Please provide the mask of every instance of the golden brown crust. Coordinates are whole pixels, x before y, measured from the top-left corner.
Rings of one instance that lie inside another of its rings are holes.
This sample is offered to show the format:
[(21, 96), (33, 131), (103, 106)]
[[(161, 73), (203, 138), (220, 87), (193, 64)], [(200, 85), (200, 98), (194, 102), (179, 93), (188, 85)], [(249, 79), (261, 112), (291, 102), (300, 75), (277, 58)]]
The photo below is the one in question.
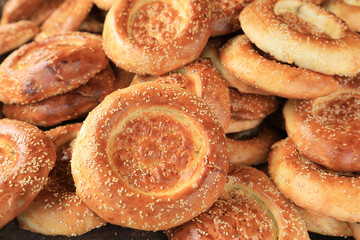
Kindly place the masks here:
[(151, 81), (164, 84), (172, 84), (177, 85), (193, 93), (204, 100), (210, 107), (218, 117), (224, 129), (225, 129), (229, 126), (231, 115), (229, 93), (227, 84), (217, 71), (209, 58), (199, 58), (193, 62), (173, 72), (156, 77), (146, 76), (136, 76), (131, 84), (135, 84), (139, 82)]
[(307, 230), (311, 232), (317, 233), (322, 235), (331, 236), (347, 237), (352, 236), (352, 232), (347, 223), (342, 221), (337, 220), (334, 218), (317, 214), (309, 210), (303, 208), (297, 207), (306, 224)]
[(45, 133), (34, 126), (27, 123), (8, 119), (1, 119), (0, 122), (1, 157), (0, 162), (1, 167), (0, 172), (0, 202), (1, 206), (0, 211), (0, 227), (2, 227), (27, 208), (27, 207), (40, 191), (46, 183), (48, 174), (54, 165), (56, 159), (55, 154), (55, 148), (49, 137)]
[(332, 12), (347, 23), (351, 29), (357, 32), (360, 32), (360, 6), (359, 6), (348, 4), (343, 0), (325, 0), (322, 5), (324, 7), (328, 10)]
[(255, 134), (248, 137), (238, 139), (236, 134), (233, 134), (227, 137), (227, 146), (229, 154), (229, 172), (233, 171), (237, 166), (242, 165), (258, 165), (267, 162), (267, 158), (271, 148), (273, 144), (281, 139), (280, 133), (273, 128), (268, 125), (264, 124), (258, 127), (259, 128)]
[(116, 91), (111, 94), (88, 115), (75, 142), (72, 159), (72, 172), (78, 193), (84, 202), (103, 219), (111, 223), (138, 229), (149, 230), (155, 230), (166, 229), (184, 223), (210, 207), (220, 195), (224, 185), (227, 172), (228, 158), (224, 133), (220, 124), (207, 105), (198, 97), (174, 85), (154, 83), (140, 83), (127, 88)]
[(76, 193), (71, 173), (70, 164), (72, 149), (71, 151), (72, 143), (81, 127), (81, 123), (65, 125), (50, 130), (46, 132), (55, 144), (57, 158), (55, 166), (49, 174), (48, 182), (43, 189), (32, 202), (26, 210), (16, 217), (21, 228), (46, 235), (60, 235), (73, 236), (82, 234), (87, 232), (94, 228), (107, 224), (102, 220), (84, 204)]
[(240, 166), (234, 173), (229, 176), (229, 180), (225, 185), (225, 189), (222, 195), (209, 210), (192, 220), (176, 228), (168, 230), (167, 234), (171, 240), (191, 240), (200, 239), (204, 240), (217, 239), (277, 239), (282, 240), (289, 239), (309, 239), (305, 225), (292, 203), (281, 194), (267, 176), (257, 169), (245, 166)]
[(76, 31), (89, 13), (93, 5), (93, 0), (66, 0), (55, 10), (51, 14), (44, 22), (41, 27), (41, 31), (36, 37), (36, 41), (40, 41), (54, 34), (54, 33), (58, 33), (68, 31)]
[(28, 20), (33, 12), (44, 0), (7, 0), (2, 11), (0, 23), (2, 25), (14, 22), (21, 20)]
[[(258, 0), (249, 4), (240, 14), (240, 20), (243, 30), (252, 42), (263, 51), (269, 53), (277, 59), (283, 62), (293, 63), (302, 68), (308, 69), (325, 74), (345, 76), (354, 76), (360, 72), (360, 35), (346, 28), (346, 25), (338, 18), (324, 9), (306, 1), (268, 0)], [(283, 15), (290, 15), (298, 21), (293, 24), (289, 21), (284, 20)], [(293, 10), (294, 7), (299, 15), (289, 13), (286, 9)], [(315, 33), (322, 33), (318, 36), (310, 33), (309, 29), (314, 30)], [(325, 33), (331, 36), (325, 37), (320, 35)], [(274, 9), (275, 7), (278, 13), (276, 14)], [(288, 2), (290, 7), (286, 8)], [(300, 26), (296, 23), (302, 23)], [(307, 16), (302, 16), (302, 13)]]
[(272, 179), (282, 193), (290, 199), (297, 205), (310, 210), (318, 214), (332, 217), (342, 221), (355, 222), (360, 220), (360, 210), (358, 206), (358, 200), (360, 196), (358, 189), (360, 185), (360, 178), (358, 173), (353, 173), (335, 172), (320, 166), (309, 160), (300, 156), (294, 144), (288, 138), (273, 145), (273, 149), (270, 153), (268, 161), (269, 165), (269, 173)]
[(102, 49), (101, 40), (98, 36), (92, 34), (79, 32), (68, 32), (59, 34), (39, 42), (32, 42), (21, 47), (9, 55), (2, 63), (0, 67), (0, 82), (3, 87), (0, 90), (0, 100), (5, 103), (9, 103), (26, 104), (42, 100), (52, 96), (67, 92), (87, 82), (105, 67), (108, 61)]
[(260, 89), (278, 96), (289, 98), (311, 98), (326, 95), (338, 89), (339, 87), (338, 83), (334, 77), (318, 73), (308, 70), (290, 66), (267, 58), (263, 56), (256, 50), (246, 35), (240, 35), (228, 41), (220, 50), (220, 58), (225, 67), (228, 69), (240, 79), (250, 85), (254, 85)]
[(3, 104), (3, 112), (6, 117), (23, 121), (33, 124), (33, 125), (46, 127), (53, 126), (65, 121), (78, 118), (84, 116), (102, 101), (107, 95), (113, 91), (114, 79), (114, 75), (109, 64), (108, 66), (85, 84), (69, 92), (59, 95), (31, 104), (24, 105), (8, 104)]
[(38, 26), (33, 23), (34, 22), (23, 20), (20, 21), (3, 25), (0, 26), (0, 54), (6, 53), (19, 47), (33, 38), (39, 31), (39, 30)]
[(266, 96), (254, 94), (250, 94), (242, 93), (237, 90), (233, 88), (229, 88), (229, 92), (231, 107), (231, 117), (241, 120), (249, 120), (262, 119), (266, 117), (277, 110), (281, 104), (281, 99), (275, 96)]
[(360, 159), (360, 129), (359, 125), (360, 97), (360, 91), (353, 89), (344, 90), (336, 92), (324, 97), (317, 98), (310, 100), (288, 100), (284, 107), (283, 111), (285, 119), (287, 133), (295, 144), (302, 155), (311, 160), (330, 169), (341, 171), (360, 171), (359, 163)]
[(106, 17), (104, 25), (103, 38), (104, 49), (107, 55), (116, 65), (124, 70), (141, 74), (160, 75), (178, 68), (196, 59), (200, 54), (208, 39), (210, 31), (210, 7), (209, 0), (177, 1), (169, 1), (119, 0), (111, 8)]
[(32, 14), (30, 18), (31, 21), (38, 25), (41, 25), (54, 11), (60, 7), (60, 5), (66, 0), (45, 0), (47, 1), (42, 1), (41, 4), (39, 4)]
[(239, 1), (241, 0), (210, 0), (211, 7), (211, 11), (210, 36), (215, 37), (213, 36), (218, 36), (228, 34), (236, 31), (240, 29), (240, 23), (238, 17), (241, 11), (245, 6), (246, 3), (252, 0)]
[(272, 95), (262, 90), (250, 85), (246, 84), (237, 77), (231, 72), (225, 68), (225, 67), (220, 60), (219, 54), (219, 50), (225, 41), (225, 40), (217, 38), (211, 38), (207, 43), (200, 56), (204, 58), (210, 58), (217, 70), (220, 74), (227, 82), (230, 87), (233, 87), (244, 93), (249, 93), (267, 95)]

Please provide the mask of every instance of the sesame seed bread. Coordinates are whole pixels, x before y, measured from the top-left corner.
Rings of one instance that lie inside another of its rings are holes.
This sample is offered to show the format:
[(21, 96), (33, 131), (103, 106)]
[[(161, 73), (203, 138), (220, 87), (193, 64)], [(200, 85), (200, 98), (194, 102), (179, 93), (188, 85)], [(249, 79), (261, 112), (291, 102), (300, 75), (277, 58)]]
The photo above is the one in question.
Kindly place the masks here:
[(118, 225), (137, 229), (153, 231), (167, 229), (181, 224), (191, 219), (207, 209), (213, 204), (222, 192), (226, 178), (228, 163), (228, 156), (223, 128), (206, 103), (195, 95), (179, 87), (168, 84), (162, 84), (150, 82), (137, 84), (114, 92), (106, 97), (104, 101), (91, 112), (85, 120), (74, 145), (71, 166), (77, 193), (84, 202), (105, 221)]
[(151, 81), (160, 83), (175, 84), (195, 94), (206, 102), (218, 117), (224, 129), (227, 129), (231, 119), (229, 92), (228, 87), (225, 81), (217, 71), (210, 59), (204, 58), (198, 58), (198, 59), (172, 72), (156, 77), (151, 78), (146, 76), (144, 77), (137, 76), (132, 83), (133, 84), (140, 82)]
[(219, 54), (219, 50), (222, 45), (226, 42), (226, 38), (211, 38), (207, 43), (202, 52), (200, 56), (201, 57), (206, 58), (210, 58), (217, 70), (220, 74), (227, 82), (229, 86), (238, 89), (240, 92), (245, 93), (249, 93), (265, 95), (271, 95), (271, 94), (256, 87), (245, 83), (235, 75), (227, 69), (225, 67), (223, 63), (221, 62)]
[(0, 119), (0, 148), (1, 152), (0, 159), (0, 202), (1, 206), (0, 211), (0, 229), (23, 211), (24, 211), (41, 190), (46, 183), (48, 174), (53, 167), (56, 159), (55, 148), (50, 138), (42, 131), (36, 127), (27, 123), (15, 120), (7, 119)]
[(281, 139), (281, 137), (277, 130), (267, 124), (261, 124), (258, 129), (254, 129), (255, 133), (251, 134), (243, 138), (242, 139), (243, 132), (231, 134), (227, 135), (227, 146), (229, 154), (229, 172), (230, 172), (240, 165), (258, 165), (267, 162), (267, 158), (271, 148), (272, 144), (273, 144)]
[(289, 98), (311, 98), (326, 95), (338, 89), (339, 85), (335, 78), (332, 76), (319, 73), (306, 69), (304, 69), (284, 64), (261, 55), (261, 53), (254, 48), (252, 43), (246, 35), (238, 35), (227, 42), (220, 50), (220, 58), (225, 67), (239, 78), (243, 80), (247, 84), (255, 86), (260, 89), (278, 96)]
[(283, 196), (277, 189), (268, 177), (262, 171), (246, 166), (240, 166), (237, 170), (229, 175), (229, 179), (225, 186), (224, 192), (210, 209), (194, 219), (176, 228), (165, 231), (170, 240), (189, 240), (234, 239), (238, 240), (243, 239), (265, 239), (294, 240), (309, 239), (305, 225), (298, 212), (290, 201)]
[[(324, 9), (307, 1), (296, 0), (256, 0), (248, 5), (240, 14), (240, 20), (242, 29), (249, 39), (261, 50), (273, 56), (280, 61), (296, 65), (302, 68), (329, 75), (354, 76), (360, 72), (360, 35), (350, 30), (342, 20)], [(316, 27), (312, 27), (315, 23)]]
[(292, 140), (301, 154), (312, 161), (331, 169), (338, 171), (360, 171), (360, 167), (359, 163), (360, 159), (360, 128), (359, 124), (360, 108), (360, 94), (359, 89), (342, 89), (327, 96), (316, 98), (309, 100), (288, 100), (283, 109), (287, 134)]
[(341, 221), (352, 222), (356, 222), (360, 221), (360, 211), (358, 201), (360, 194), (358, 190), (360, 183), (359, 172), (336, 172), (325, 168), (301, 156), (290, 138), (286, 139), (274, 144), (268, 160), (269, 168), (269, 174), (276, 185), (283, 194), (297, 205), (319, 214), (335, 218)]
[(35, 103), (22, 105), (12, 104), (3, 104), (3, 112), (6, 117), (23, 121), (33, 124), (33, 125), (47, 127), (57, 125), (65, 121), (78, 118), (83, 116), (86, 114), (101, 102), (108, 94), (112, 92), (115, 78), (110, 66), (108, 65), (107, 67), (97, 74), (85, 84), (73, 90), (63, 94), (57, 95)]
[(74, 236), (83, 234), (95, 228), (105, 225), (107, 223), (102, 220), (82, 202), (76, 193), (74, 183), (72, 178), (70, 165), (72, 149), (72, 143), (81, 127), (81, 123), (75, 123), (61, 126), (45, 132), (52, 140), (55, 146), (57, 159), (54, 167), (49, 174), (48, 181), (44, 188), (31, 203), (28, 208), (16, 217), (21, 228), (46, 235), (57, 235)]
[(42, 23), (41, 27), (41, 32), (36, 36), (35, 40), (40, 41), (56, 33), (64, 32), (69, 31), (76, 31), (84, 20), (88, 15), (93, 5), (93, 0), (65, 0), (59, 7), (54, 10), (46, 20)]
[(342, 0), (325, 0), (322, 5), (325, 8), (333, 13), (346, 22), (353, 31), (360, 32), (360, 5), (352, 4), (348, 4), (346, 1)]
[(93, 34), (81, 32), (65, 32), (46, 39), (40, 42), (32, 42), (24, 45), (10, 54), (0, 65), (0, 83), (3, 87), (0, 90), (0, 102), (7, 103), (26, 104), (42, 100), (74, 89), (87, 82), (98, 73), (107, 65), (108, 61), (102, 49), (101, 38)]
[(134, 72), (142, 75), (147, 74), (157, 76), (176, 69), (194, 60), (199, 56), (209, 37), (210, 31), (210, 19), (211, 9), (209, 0), (154, 1), (136, 0), (119, 0), (114, 3), (107, 15), (104, 23), (103, 42), (105, 52), (110, 59), (119, 67), (127, 71)]
[(29, 21), (24, 20), (13, 23), (6, 24), (1, 26), (0, 31), (0, 54), (3, 54), (15, 49), (19, 47), (33, 38), (39, 31), (39, 29), (37, 25), (30, 21)]

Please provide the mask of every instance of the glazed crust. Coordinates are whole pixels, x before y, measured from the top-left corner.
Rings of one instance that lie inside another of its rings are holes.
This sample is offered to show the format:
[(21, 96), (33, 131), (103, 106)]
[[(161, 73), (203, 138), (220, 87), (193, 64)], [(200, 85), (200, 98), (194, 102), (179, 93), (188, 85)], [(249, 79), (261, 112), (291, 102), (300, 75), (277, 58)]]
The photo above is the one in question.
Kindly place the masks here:
[(211, 0), (211, 11), (210, 36), (214, 37), (215, 36), (219, 36), (231, 33), (236, 31), (240, 29), (240, 23), (238, 17), (240, 13), (245, 6), (245, 1), (243, 2), (239, 0)]
[(269, 167), (269, 173), (272, 179), (282, 193), (297, 205), (312, 211), (318, 214), (332, 217), (341, 221), (356, 222), (360, 221), (360, 210), (358, 206), (358, 201), (360, 194), (358, 187), (360, 184), (360, 179), (358, 173), (348, 173), (336, 172), (326, 169), (299, 155), (294, 144), (288, 138), (273, 145), (273, 149), (270, 154), (268, 159)]
[(299, 211), (305, 222), (308, 231), (316, 233), (323, 235), (330, 236), (347, 237), (352, 236), (352, 232), (350, 228), (348, 226), (347, 222), (337, 220), (336, 218), (320, 215), (306, 209), (298, 207)]
[(143, 77), (137, 76), (132, 83), (133, 84), (144, 81), (151, 81), (166, 84), (175, 84), (195, 94), (206, 102), (218, 117), (224, 129), (225, 129), (229, 126), (231, 115), (229, 94), (228, 87), (225, 81), (216, 70), (210, 59), (204, 58), (199, 58), (193, 62), (173, 72), (156, 77)]
[[(285, 7), (288, 0), (258, 0), (249, 4), (240, 14), (240, 20), (243, 31), (256, 46), (263, 51), (270, 54), (280, 61), (296, 65), (303, 68), (329, 75), (354, 76), (360, 72), (360, 35), (346, 28), (348, 26), (338, 18), (324, 9), (305, 1), (293, 1), (292, 3), (298, 10), (294, 12), (304, 11), (309, 16), (316, 17), (313, 19), (305, 19), (292, 22), (286, 21), (282, 16), (281, 11), (285, 10), (285, 15), (288, 13), (284, 7), (276, 14), (274, 9), (284, 2)], [(309, 27), (315, 32), (311, 32), (308, 28), (302, 29), (303, 26), (317, 24), (317, 27)], [(321, 36), (325, 32), (333, 37), (327, 36)], [(302, 23), (299, 28), (298, 22)], [(311, 24), (306, 22), (311, 20)], [(311, 34), (316, 33), (316, 35)]]
[(273, 144), (281, 139), (280, 133), (273, 128), (268, 125), (264, 124), (259, 127), (258, 132), (252, 136), (248, 138), (242, 139), (238, 139), (235, 135), (227, 138), (227, 146), (229, 154), (229, 172), (230, 172), (240, 165), (258, 165), (267, 162), (268, 155)]
[(3, 25), (21, 20), (28, 20), (33, 12), (44, 0), (7, 0), (2, 11), (0, 24)]
[(277, 239), (282, 240), (289, 239), (309, 239), (305, 225), (292, 203), (281, 194), (267, 176), (262, 172), (254, 168), (244, 166), (240, 166), (235, 172), (229, 175), (229, 180), (225, 185), (225, 189), (222, 195), (216, 203), (207, 211), (196, 218), (176, 228), (165, 231), (171, 240), (190, 240), (201, 239), (205, 240), (216, 239)]
[(274, 60), (269, 59), (261, 55), (260, 52), (256, 51), (247, 36), (243, 35), (240, 35), (228, 41), (220, 50), (220, 58), (225, 67), (238, 77), (248, 84), (253, 85), (271, 94), (287, 98), (311, 98), (326, 95), (337, 90), (339, 88), (339, 84), (333, 76), (325, 75), (308, 70), (287, 65)]
[(3, 87), (0, 90), (0, 100), (5, 103), (26, 104), (46, 99), (46, 98), (70, 91), (87, 82), (105, 67), (108, 61), (102, 49), (101, 40), (98, 36), (92, 34), (79, 32), (69, 32), (59, 34), (39, 42), (32, 42), (21, 47), (9, 55), (2, 63), (0, 67), (0, 82)]
[(265, 95), (271, 95), (271, 94), (255, 87), (255, 86), (250, 85), (245, 83), (231, 72), (227, 69), (225, 67), (222, 63), (220, 59), (219, 52), (220, 47), (222, 46), (225, 40), (217, 38), (211, 38), (207, 43), (200, 56), (201, 57), (206, 58), (210, 58), (219, 73), (227, 82), (230, 87), (233, 87), (239, 90), (240, 92), (245, 93), (249, 93)]
[(46, 235), (60, 235), (73, 236), (82, 234), (87, 232), (94, 228), (106, 225), (105, 221), (102, 220), (83, 203), (75, 191), (74, 183), (72, 179), (70, 166), (72, 141), (76, 138), (77, 134), (81, 127), (81, 123), (77, 123), (62, 126), (52, 129), (46, 132), (52, 140), (55, 146), (57, 158), (56, 163), (49, 175), (48, 181), (44, 188), (31, 203), (27, 209), (16, 217), (21, 228)]
[(7, 119), (0, 119), (0, 126), (1, 155), (0, 194), (0, 202), (1, 206), (0, 213), (0, 228), (5, 225), (13, 219), (20, 213), (26, 209), (31, 202), (41, 190), (46, 183), (48, 174), (54, 165), (56, 160), (55, 148), (49, 137), (42, 131), (36, 127), (24, 122)]
[(280, 107), (282, 100), (275, 96), (266, 96), (255, 94), (250, 94), (242, 93), (237, 90), (233, 88), (229, 88), (229, 92), (231, 107), (231, 116), (237, 119), (245, 120), (249, 120), (262, 119), (274, 112)]
[(295, 144), (302, 155), (315, 162), (328, 168), (339, 171), (360, 171), (359, 160), (360, 162), (360, 129), (359, 125), (360, 93), (357, 89), (344, 89), (323, 97), (317, 98), (310, 100), (288, 100), (284, 107), (283, 111), (285, 119), (286, 130), (289, 136)]
[(210, 29), (210, 14), (211, 12), (209, 0), (179, 1), (169, 1), (119, 0), (111, 8), (106, 17), (104, 25), (103, 38), (104, 49), (108, 57), (119, 67), (125, 70), (143, 75), (146, 74), (157, 76), (176, 69), (193, 61), (199, 56), (209, 37)]
[(39, 30), (38, 26), (33, 23), (34, 22), (23, 20), (20, 21), (0, 26), (0, 54), (6, 53), (19, 47), (33, 38), (39, 31)]
[(181, 224), (193, 218), (211, 206), (222, 192), (226, 177), (228, 164), (228, 157), (223, 129), (215, 116), (205, 103), (199, 98), (185, 90), (170, 84), (160, 84), (152, 83), (140, 83), (127, 88), (116, 91), (111, 94), (88, 115), (74, 145), (71, 165), (77, 193), (86, 204), (104, 220), (114, 224), (144, 230), (158, 230), (170, 228)]
[(39, 4), (32, 14), (30, 18), (30, 20), (36, 24), (37, 25), (41, 25), (57, 8), (66, 0), (45, 0), (47, 1), (42, 1), (41, 4)]
[(41, 31), (36, 37), (36, 41), (40, 41), (56, 33), (68, 31), (76, 31), (84, 20), (88, 15), (93, 5), (93, 0), (66, 0), (56, 9), (50, 15), (41, 26)]
[(48, 98), (44, 100), (31, 104), (24, 105), (8, 104), (3, 104), (3, 114), (8, 118), (15, 119), (27, 122), (37, 126), (42, 126), (44, 127), (53, 126), (65, 121), (82, 117), (85, 115), (101, 102), (105, 97), (113, 91), (114, 81), (114, 74), (109, 64), (108, 66), (85, 84), (67, 93)]
[(360, 6), (359, 6), (348, 4), (343, 0), (327, 0), (323, 2), (322, 6), (324, 7), (328, 10), (332, 12), (347, 23), (351, 29), (357, 32), (360, 32)]

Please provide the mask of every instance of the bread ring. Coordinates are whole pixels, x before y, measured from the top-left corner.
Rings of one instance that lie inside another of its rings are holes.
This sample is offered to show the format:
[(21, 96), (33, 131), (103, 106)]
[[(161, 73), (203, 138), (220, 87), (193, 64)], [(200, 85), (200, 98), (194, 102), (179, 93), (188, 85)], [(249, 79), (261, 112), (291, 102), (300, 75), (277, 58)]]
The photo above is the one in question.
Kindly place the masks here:
[(0, 101), (7, 103), (26, 104), (42, 100), (74, 89), (87, 82), (105, 67), (108, 61), (102, 49), (101, 40), (98, 36), (87, 33), (79, 32), (68, 32), (60, 34), (39, 42), (32, 42), (21, 47), (9, 55), (2, 63), (0, 67), (0, 82), (3, 87), (0, 90)]
[(105, 221), (102, 220), (84, 204), (76, 193), (74, 184), (71, 173), (70, 164), (72, 150), (71, 149), (72, 143), (81, 127), (80, 123), (74, 124), (64, 125), (50, 130), (46, 132), (51, 138), (56, 148), (56, 155), (57, 157), (55, 165), (49, 175), (48, 181), (43, 190), (41, 191), (24, 212), (17, 216), (17, 219), (21, 228), (46, 235), (60, 235), (73, 236), (83, 234), (95, 228), (105, 225)]
[(119, 67), (125, 70), (139, 74), (160, 75), (178, 68), (198, 58), (208, 39), (210, 31), (210, 12), (211, 12), (209, 0), (198, 0), (174, 1), (164, 0), (160, 1), (130, 0), (121, 0), (115, 2), (108, 13), (105, 20), (103, 35), (103, 43), (105, 52), (110, 59)]
[(246, 84), (238, 78), (232, 73), (224, 67), (220, 60), (219, 54), (219, 50), (220, 48), (223, 44), (223, 40), (218, 38), (213, 38), (208, 41), (200, 56), (204, 58), (210, 58), (217, 70), (220, 74), (227, 82), (230, 87), (233, 87), (244, 93), (249, 93), (265, 95), (270, 95), (270, 94), (262, 90), (250, 85)]
[(1, 25), (0, 28), (0, 54), (6, 53), (19, 47), (33, 38), (39, 31), (39, 29), (37, 25), (30, 21), (23, 20), (14, 23), (10, 23), (5, 25)]
[(215, 37), (213, 36), (218, 36), (228, 34), (236, 31), (240, 29), (240, 23), (238, 17), (240, 13), (245, 6), (246, 3), (252, 0), (244, 0), (242, 1), (238, 0), (210, 0), (211, 7), (211, 11), (210, 36)]
[(71, 166), (77, 192), (83, 201), (104, 220), (114, 224), (144, 230), (158, 230), (167, 229), (183, 223), (193, 218), (211, 206), (222, 192), (226, 178), (228, 163), (228, 158), (224, 133), (220, 124), (207, 105), (199, 98), (185, 90), (170, 84), (160, 84), (152, 83), (141, 83), (113, 92), (88, 115), (76, 140), (73, 151)]
[(210, 59), (200, 58), (193, 62), (173, 72), (156, 77), (141, 77), (137, 76), (133, 81), (132, 84), (136, 84), (138, 82), (151, 81), (159, 83), (164, 83), (177, 85), (195, 94), (206, 102), (218, 117), (224, 129), (226, 129), (229, 125), (231, 116), (230, 107), (230, 103), (228, 87), (224, 80), (216, 70)]
[(297, 205), (312, 211), (318, 214), (335, 218), (341, 221), (352, 222), (360, 221), (360, 210), (358, 206), (358, 200), (360, 196), (358, 189), (360, 185), (360, 178), (358, 173), (344, 173), (328, 170), (299, 155), (294, 144), (288, 138), (273, 145), (273, 149), (270, 153), (268, 161), (269, 165), (269, 173), (274, 182), (282, 193), (290, 199)]
[(225, 189), (222, 195), (209, 210), (192, 220), (176, 228), (165, 231), (171, 240), (181, 240), (185, 239), (189, 240), (200, 239), (208, 240), (213, 239), (222, 239), (226, 240), (235, 239), (277, 239), (282, 240), (289, 239), (293, 240), (310, 239), (307, 233), (305, 225), (292, 203), (281, 194), (271, 181), (264, 173), (257, 169), (245, 166), (240, 166), (236, 171), (229, 176), (229, 180), (225, 185)]
[(257, 126), (262, 122), (264, 118), (273, 112), (279, 107), (281, 102), (280, 99), (274, 96), (264, 96), (260, 95), (250, 94), (241, 93), (234, 88), (229, 88), (231, 116), (230, 125), (225, 129), (226, 133), (235, 133), (243, 131), (248, 130)]
[(1, 205), (0, 212), (0, 229), (13, 219), (20, 213), (26, 209), (30, 203), (40, 191), (47, 181), (47, 177), (55, 162), (55, 148), (49, 137), (42, 131), (36, 127), (24, 122), (7, 119), (0, 119), (0, 140), (1, 144), (0, 179), (0, 201)]
[(27, 122), (37, 126), (41, 126), (45, 127), (54, 126), (68, 120), (79, 118), (85, 115), (102, 101), (107, 95), (113, 91), (114, 79), (114, 73), (109, 65), (87, 83), (67, 93), (48, 98), (44, 100), (31, 104), (26, 105), (4, 104), (3, 107), (3, 112), (6, 117)]
[(274, 112), (281, 106), (282, 100), (275, 96), (266, 96), (254, 94), (250, 94), (242, 93), (237, 90), (233, 88), (229, 88), (231, 116), (238, 119), (247, 120), (262, 119)]
[(299, 211), (305, 222), (308, 231), (323, 235), (330, 236), (347, 237), (352, 236), (352, 232), (350, 228), (348, 226), (346, 222), (341, 221), (337, 220), (334, 218), (326, 216), (323, 216), (302, 208), (298, 207)]
[(341, 90), (327, 96), (310, 100), (289, 100), (285, 105), (283, 111), (285, 119), (286, 128), (288, 135), (296, 145), (300, 153), (307, 158), (319, 164), (331, 169), (339, 171), (360, 171), (360, 167), (359, 163), (360, 159), (360, 128), (359, 124), (360, 104), (360, 91), (356, 90)]
[[(258, 0), (249, 4), (240, 14), (240, 20), (243, 31), (255, 45), (263, 51), (270, 54), (282, 62), (293, 63), (302, 68), (330, 75), (353, 76), (360, 72), (360, 35), (348, 29), (346, 24), (337, 17), (322, 8), (307, 1), (295, 0)], [(288, 21), (289, 18), (295, 18), (295, 21)], [(317, 35), (310, 34), (315, 32)]]
[(41, 31), (36, 37), (36, 41), (40, 41), (54, 34), (54, 33), (58, 33), (68, 31), (76, 31), (81, 24), (89, 13), (93, 5), (93, 0), (66, 0), (55, 10), (54, 10), (41, 26)]
[(229, 154), (229, 172), (233, 171), (237, 166), (242, 165), (258, 165), (267, 162), (267, 158), (271, 148), (273, 144), (281, 139), (281, 135), (273, 128), (265, 124), (259, 126), (259, 128), (255, 134), (251, 134), (250, 137), (240, 138), (239, 139), (238, 135), (243, 135), (236, 133), (227, 135), (227, 146)]
[(60, 5), (66, 0), (45, 0), (47, 1), (42, 1), (37, 7), (32, 14), (30, 18), (31, 21), (38, 25), (41, 25), (54, 11), (60, 7)]
[(348, 4), (347, 4), (345, 0), (327, 0), (322, 3), (323, 7), (332, 12), (340, 18), (344, 20), (349, 26), (353, 31), (360, 32), (360, 4), (359, 6)]
[(0, 24), (3, 25), (21, 20), (28, 20), (35, 9), (40, 5), (43, 0), (7, 0), (2, 10)]
[(268, 59), (262, 56), (259, 51), (255, 50), (249, 39), (244, 35), (240, 35), (228, 41), (220, 50), (220, 58), (225, 67), (238, 77), (250, 85), (253, 85), (267, 92), (286, 98), (311, 98), (326, 95), (337, 90), (339, 87), (338, 83), (334, 77), (295, 67), (280, 63), (276, 61)]

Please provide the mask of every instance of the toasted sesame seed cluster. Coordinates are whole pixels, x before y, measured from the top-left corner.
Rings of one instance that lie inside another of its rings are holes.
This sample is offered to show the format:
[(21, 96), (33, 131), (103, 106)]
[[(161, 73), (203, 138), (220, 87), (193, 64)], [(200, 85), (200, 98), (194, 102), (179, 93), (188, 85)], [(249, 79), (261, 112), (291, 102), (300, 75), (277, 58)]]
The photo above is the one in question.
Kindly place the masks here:
[(79, 236), (96, 228), (106, 230), (106, 223), (120, 226), (122, 231), (157, 231), (170, 239), (310, 239), (308, 232), (334, 236), (360, 236), (360, 209), (358, 205), (360, 178), (360, 37), (359, 32), (360, 0), (57, 0), (0, 0), (2, 12), (0, 22), (0, 100), (1, 104), (0, 137), (0, 222), (1, 229), (16, 217), (19, 228), (46, 235)]

